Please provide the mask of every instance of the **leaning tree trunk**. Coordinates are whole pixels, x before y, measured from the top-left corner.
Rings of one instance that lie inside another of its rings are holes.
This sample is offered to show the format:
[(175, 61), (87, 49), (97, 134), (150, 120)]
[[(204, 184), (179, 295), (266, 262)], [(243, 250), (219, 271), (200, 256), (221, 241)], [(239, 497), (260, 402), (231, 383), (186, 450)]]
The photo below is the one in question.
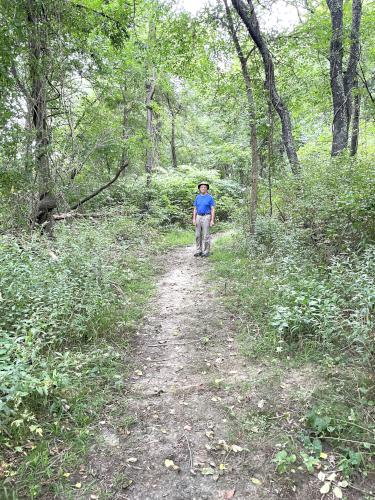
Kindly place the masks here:
[(50, 134), (48, 123), (47, 94), (48, 62), (48, 38), (47, 34), (48, 22), (45, 8), (40, 2), (33, 0), (27, 0), (27, 12), (29, 28), (29, 66), (31, 86), (31, 120), (35, 135), (35, 165), (38, 184), (39, 198), (33, 211), (32, 220), (32, 225), (43, 225), (44, 229), (50, 232), (52, 228), (52, 212), (57, 205), (53, 192), (54, 188), (50, 167), (49, 156)]
[(289, 111), (277, 91), (272, 57), (267, 45), (261, 33), (257, 17), (253, 5), (252, 0), (247, 0), (247, 5), (241, 0), (232, 0), (233, 5), (243, 21), (250, 35), (257, 47), (262, 57), (266, 78), (265, 85), (270, 94), (272, 103), (280, 118), (282, 126), (282, 134), (283, 144), (292, 170), (295, 175), (299, 173), (300, 167), (293, 136), (292, 127)]
[(256, 108), (253, 96), (250, 75), (247, 66), (247, 62), (238, 39), (237, 34), (235, 29), (231, 12), (229, 8), (227, 0), (223, 0), (225, 7), (228, 24), (228, 28), (234, 44), (241, 67), (242, 74), (245, 85), (247, 99), (250, 129), (251, 159), (251, 178), (250, 213), (250, 234), (254, 234), (257, 214), (257, 188), (258, 180), (259, 160), (257, 142), (256, 115)]

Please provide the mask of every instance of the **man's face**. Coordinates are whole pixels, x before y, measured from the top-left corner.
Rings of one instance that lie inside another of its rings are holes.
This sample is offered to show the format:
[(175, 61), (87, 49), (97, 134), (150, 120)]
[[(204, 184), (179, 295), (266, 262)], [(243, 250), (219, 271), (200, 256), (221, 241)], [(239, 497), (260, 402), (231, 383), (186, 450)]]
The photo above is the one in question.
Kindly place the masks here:
[(199, 188), (200, 193), (204, 195), (205, 194), (206, 194), (208, 189), (207, 186), (207, 185), (202, 184)]

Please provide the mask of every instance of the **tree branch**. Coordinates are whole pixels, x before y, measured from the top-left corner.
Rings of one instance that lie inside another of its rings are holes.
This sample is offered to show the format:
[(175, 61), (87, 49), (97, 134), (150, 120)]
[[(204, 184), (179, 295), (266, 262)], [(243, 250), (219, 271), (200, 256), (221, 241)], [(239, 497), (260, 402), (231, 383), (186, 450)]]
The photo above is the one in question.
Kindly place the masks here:
[(73, 3), (73, 6), (77, 7), (77, 8), (91, 12), (99, 16), (111, 21), (115, 24), (117, 28), (125, 34), (128, 39), (129, 37), (128, 31), (124, 28), (124, 26), (118, 20), (111, 16), (103, 12), (79, 3)]
[(70, 207), (70, 210), (75, 210), (83, 204), (90, 200), (106, 189), (114, 183), (125, 169), (128, 165), (128, 161), (122, 165), (116, 173), (114, 177), (107, 183), (99, 188), (91, 194), (87, 196), (74, 205)]
[(15, 80), (17, 85), (24, 96), (27, 100), (29, 102), (33, 102), (31, 95), (19, 77), (17, 70), (15, 66), (14, 61), (13, 62), (12, 60), (10, 69), (13, 76)]
[(363, 83), (373, 104), (375, 105), (375, 100), (372, 94), (368, 84), (368, 81), (366, 80), (363, 68), (361, 64), (358, 65), (360, 65), (361, 73), (358, 74), (358, 75), (361, 79)]

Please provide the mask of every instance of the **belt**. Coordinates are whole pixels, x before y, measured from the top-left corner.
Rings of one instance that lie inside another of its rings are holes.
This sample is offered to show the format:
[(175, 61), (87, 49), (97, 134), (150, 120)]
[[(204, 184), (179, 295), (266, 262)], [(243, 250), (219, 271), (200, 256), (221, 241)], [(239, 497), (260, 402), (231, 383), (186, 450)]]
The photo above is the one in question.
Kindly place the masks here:
[(199, 217), (200, 216), (212, 215), (210, 213), (204, 214), (200, 214), (198, 212)]

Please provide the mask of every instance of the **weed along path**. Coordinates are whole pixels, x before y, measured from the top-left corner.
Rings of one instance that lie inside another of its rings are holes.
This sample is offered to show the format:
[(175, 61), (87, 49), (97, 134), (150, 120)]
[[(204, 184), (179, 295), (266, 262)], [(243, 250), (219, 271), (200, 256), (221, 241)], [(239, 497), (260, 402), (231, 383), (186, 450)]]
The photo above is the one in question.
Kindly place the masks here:
[(194, 499), (275, 498), (263, 485), (262, 477), (263, 463), (248, 450), (233, 426), (229, 415), (236, 404), (232, 394), (226, 393), (225, 387), (251, 376), (235, 346), (232, 328), (232, 320), (221, 304), (204, 275), (210, 265), (209, 260), (193, 258), (193, 248), (183, 248), (168, 253), (165, 273), (158, 282), (157, 291), (141, 328), (137, 334), (133, 355), (133, 371), (129, 381), (124, 412), (129, 417), (121, 427), (118, 422), (110, 427), (102, 426), (100, 439), (91, 454), (91, 470), (102, 492), (107, 492), (110, 498), (127, 499)]

